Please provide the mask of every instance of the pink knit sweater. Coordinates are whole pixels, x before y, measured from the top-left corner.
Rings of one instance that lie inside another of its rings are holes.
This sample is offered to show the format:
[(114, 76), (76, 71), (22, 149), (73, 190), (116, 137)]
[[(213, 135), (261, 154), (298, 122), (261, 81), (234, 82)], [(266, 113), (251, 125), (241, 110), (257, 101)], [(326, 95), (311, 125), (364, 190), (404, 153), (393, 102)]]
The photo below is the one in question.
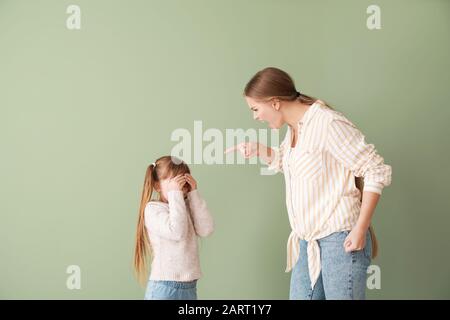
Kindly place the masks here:
[(211, 234), (214, 229), (214, 224), (213, 219), (208, 210), (206, 203), (197, 190), (194, 190), (187, 194), (187, 200), (184, 199), (182, 191), (168, 191), (168, 203), (157, 201), (151, 201), (146, 205), (145, 212), (145, 224), (149, 237), (152, 249), (152, 254), (153, 258), (151, 266), (150, 280), (192, 281), (198, 279), (202, 276), (198, 251), (197, 236), (205, 237)]

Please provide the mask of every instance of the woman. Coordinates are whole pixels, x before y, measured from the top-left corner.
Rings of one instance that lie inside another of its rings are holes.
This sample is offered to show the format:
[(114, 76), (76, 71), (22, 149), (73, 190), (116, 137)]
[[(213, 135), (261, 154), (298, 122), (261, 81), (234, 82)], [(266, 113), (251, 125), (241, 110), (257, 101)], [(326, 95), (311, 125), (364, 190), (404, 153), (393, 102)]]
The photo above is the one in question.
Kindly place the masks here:
[[(256, 142), (242, 143), (225, 151), (239, 150), (246, 159), (257, 155), (268, 164), (270, 168), (284, 173), (286, 186), (286, 202), (290, 224), (292, 229), (287, 246), (287, 265), (286, 272), (292, 270), (291, 278), (290, 299), (365, 299), (366, 273), (371, 260), (377, 253), (377, 247), (373, 232), (370, 226), (372, 217), (383, 188), (391, 183), (391, 168), (376, 151), (374, 145), (365, 143), (365, 136), (341, 113), (334, 110), (322, 101), (298, 92), (291, 77), (285, 72), (276, 68), (267, 68), (258, 72), (247, 84), (244, 91), (245, 99), (256, 120), (267, 122), (270, 128), (277, 129), (287, 123), (288, 127), (286, 135), (279, 148), (270, 148)], [(364, 178), (364, 188), (360, 192), (355, 177)]]

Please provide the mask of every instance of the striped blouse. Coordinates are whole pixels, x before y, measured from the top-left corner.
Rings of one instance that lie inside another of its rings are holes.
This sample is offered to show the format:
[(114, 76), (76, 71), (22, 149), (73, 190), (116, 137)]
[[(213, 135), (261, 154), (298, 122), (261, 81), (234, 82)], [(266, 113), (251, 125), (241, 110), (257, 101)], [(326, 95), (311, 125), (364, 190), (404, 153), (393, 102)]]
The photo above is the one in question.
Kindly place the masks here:
[(308, 241), (307, 250), (309, 273), (313, 288), (320, 274), (321, 267), (320, 260), (320, 249), (316, 240), (335, 232), (350, 230), (355, 226), (361, 209), (361, 193), (355, 184), (355, 177), (364, 177), (364, 190), (381, 194), (383, 188), (391, 183), (391, 166), (384, 164), (384, 160), (377, 152), (373, 144), (366, 144), (364, 135), (341, 113), (331, 109), (318, 100), (309, 107), (298, 124), (298, 136), (296, 146), (291, 148), (291, 131), (289, 126), (285, 137), (279, 147), (273, 149), (275, 155), (268, 169), (284, 172), (286, 188), (286, 202), (290, 225), (292, 230), (287, 243), (287, 265), (286, 272), (290, 271), (297, 262), (300, 252), (299, 239)]

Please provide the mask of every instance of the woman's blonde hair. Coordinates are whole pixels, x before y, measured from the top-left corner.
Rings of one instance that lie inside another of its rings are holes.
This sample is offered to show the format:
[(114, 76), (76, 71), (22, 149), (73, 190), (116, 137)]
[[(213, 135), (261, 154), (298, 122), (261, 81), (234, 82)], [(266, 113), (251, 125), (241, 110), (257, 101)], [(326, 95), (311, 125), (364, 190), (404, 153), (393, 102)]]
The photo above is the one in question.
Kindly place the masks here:
[[(256, 73), (245, 86), (244, 95), (245, 96), (258, 100), (264, 100), (276, 98), (283, 101), (293, 101), (297, 100), (303, 104), (311, 105), (318, 101), (329, 108), (334, 110), (328, 103), (298, 91), (292, 78), (288, 73), (280, 69), (273, 67), (268, 67)], [(372, 258), (375, 258), (378, 254), (378, 244), (373, 227), (370, 225), (369, 230), (372, 241)], [(362, 201), (363, 188), (364, 182), (362, 177), (355, 177), (355, 184), (361, 193), (361, 197), (360, 201)]]
[[(290, 75), (284, 71), (280, 69), (272, 67), (268, 67), (256, 73), (245, 86), (244, 92), (244, 96), (250, 97), (257, 100), (265, 100), (275, 98), (284, 101), (293, 101), (297, 100), (302, 103), (308, 105), (314, 104), (318, 99), (298, 91), (297, 90), (294, 82)], [(325, 105), (331, 108), (326, 102), (319, 100)]]
[(158, 159), (147, 167), (145, 175), (138, 217), (134, 255), (134, 269), (139, 282), (145, 284), (148, 264), (148, 259), (151, 255), (151, 248), (150, 243), (145, 225), (145, 208), (147, 203), (151, 201), (153, 191), (157, 183), (168, 178), (171, 178), (183, 174), (190, 174), (190, 170), (187, 164), (178, 158), (170, 156), (163, 156)]

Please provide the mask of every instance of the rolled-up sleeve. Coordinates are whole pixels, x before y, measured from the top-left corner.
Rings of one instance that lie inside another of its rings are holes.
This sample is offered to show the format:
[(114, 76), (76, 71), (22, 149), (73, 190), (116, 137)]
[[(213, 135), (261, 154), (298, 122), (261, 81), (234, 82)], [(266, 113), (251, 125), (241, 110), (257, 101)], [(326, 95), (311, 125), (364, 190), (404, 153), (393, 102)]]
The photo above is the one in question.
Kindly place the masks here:
[(381, 194), (383, 188), (391, 184), (392, 167), (384, 163), (384, 160), (377, 152), (374, 145), (366, 143), (365, 137), (356, 126), (344, 118), (340, 118), (331, 120), (328, 130), (326, 145), (326, 149), (338, 162), (351, 171), (355, 176), (364, 178), (364, 187), (363, 191), (368, 191)]
[(280, 145), (279, 147), (273, 147), (272, 150), (274, 156), (272, 160), (268, 165), (268, 170), (272, 170), (276, 172), (283, 172), (283, 168), (282, 164), (283, 156), (285, 148), (285, 141), (283, 141)]

